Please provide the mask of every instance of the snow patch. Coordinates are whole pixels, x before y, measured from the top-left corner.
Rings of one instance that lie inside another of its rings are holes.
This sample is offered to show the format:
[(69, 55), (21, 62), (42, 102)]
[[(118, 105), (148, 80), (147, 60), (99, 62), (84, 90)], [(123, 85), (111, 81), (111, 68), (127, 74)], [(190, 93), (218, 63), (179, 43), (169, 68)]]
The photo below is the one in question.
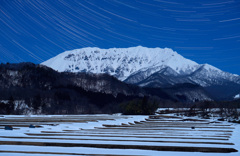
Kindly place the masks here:
[(234, 99), (239, 99), (240, 98), (240, 94), (238, 94), (234, 96)]

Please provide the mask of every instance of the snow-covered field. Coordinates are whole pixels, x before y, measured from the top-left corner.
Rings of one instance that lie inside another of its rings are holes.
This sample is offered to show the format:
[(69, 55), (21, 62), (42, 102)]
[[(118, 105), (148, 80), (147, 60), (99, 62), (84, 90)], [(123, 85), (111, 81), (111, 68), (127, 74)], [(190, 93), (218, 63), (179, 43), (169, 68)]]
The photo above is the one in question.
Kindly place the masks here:
[[(0, 156), (10, 156), (15, 155), (19, 156), (26, 155), (40, 156), (51, 155), (51, 156), (58, 155), (157, 155), (179, 155), (190, 156), (194, 155), (209, 156), (230, 155), (235, 156), (239, 155), (240, 145), (239, 137), (240, 135), (240, 125), (211, 119), (205, 120), (194, 117), (190, 118), (184, 117), (178, 117), (171, 114), (163, 114), (152, 116), (126, 116), (117, 114), (113, 115), (101, 115), (40, 115), (23, 116), (5, 115), (0, 117)], [(4, 130), (5, 125), (11, 125), (14, 130)], [(37, 128), (29, 128), (30, 124), (35, 125)]]

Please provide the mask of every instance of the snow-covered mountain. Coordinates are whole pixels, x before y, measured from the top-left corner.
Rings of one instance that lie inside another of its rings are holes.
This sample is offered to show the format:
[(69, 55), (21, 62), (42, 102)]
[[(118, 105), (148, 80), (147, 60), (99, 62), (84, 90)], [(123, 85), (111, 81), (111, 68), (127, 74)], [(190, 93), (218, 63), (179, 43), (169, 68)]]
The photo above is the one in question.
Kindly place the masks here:
[(56, 56), (42, 63), (43, 64), (61, 72), (65, 71), (78, 72), (106, 73), (114, 76), (123, 81), (132, 74), (139, 71), (146, 69), (156, 69), (152, 72), (158, 71), (162, 68), (167, 67), (171, 68), (180, 74), (182, 73), (187, 74), (191, 73), (193, 70), (197, 69), (198, 65), (197, 63), (190, 60), (186, 59), (177, 53), (172, 50), (168, 48), (160, 49), (162, 48), (149, 48), (138, 46), (139, 47), (123, 48), (114, 48), (108, 49), (92, 48), (88, 48), (76, 49), (71, 51), (67, 51)]
[(226, 86), (236, 84), (237, 86), (233, 92), (239, 92), (240, 86), (240, 76), (222, 71), (219, 69), (208, 64), (200, 64), (185, 58), (169, 48), (148, 48), (140, 46), (135, 47), (125, 48), (118, 48), (102, 49), (94, 47), (95, 48), (83, 48), (64, 52), (42, 63), (42, 64), (52, 68), (60, 72), (79, 72), (102, 73), (107, 73), (117, 78), (122, 81), (133, 84), (136, 84), (140, 86), (157, 87), (166, 87), (182, 83), (188, 83), (197, 84), (203, 87), (222, 86)]

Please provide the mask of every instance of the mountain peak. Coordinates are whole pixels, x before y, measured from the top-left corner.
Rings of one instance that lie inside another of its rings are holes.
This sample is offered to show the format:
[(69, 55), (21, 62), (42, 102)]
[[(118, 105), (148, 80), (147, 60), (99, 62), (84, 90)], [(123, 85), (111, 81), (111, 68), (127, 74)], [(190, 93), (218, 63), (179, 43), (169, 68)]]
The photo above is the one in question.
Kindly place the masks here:
[(139, 46), (136, 47), (124, 48), (118, 48), (102, 49), (95, 47), (90, 47), (68, 51), (62, 53), (42, 63), (42, 64), (50, 67), (58, 71), (62, 72), (66, 71), (75, 72), (84, 72), (103, 73), (107, 73), (116, 77), (122, 81), (135, 72), (141, 69), (160, 66), (169, 66), (174, 70), (179, 73), (187, 73), (192, 70), (196, 69), (198, 64), (194, 62), (183, 57), (176, 52), (169, 48), (150, 48)]
[(211, 65), (206, 63), (207, 64), (203, 64), (204, 68), (209, 71), (212, 70), (219, 71), (220, 73), (221, 70)]

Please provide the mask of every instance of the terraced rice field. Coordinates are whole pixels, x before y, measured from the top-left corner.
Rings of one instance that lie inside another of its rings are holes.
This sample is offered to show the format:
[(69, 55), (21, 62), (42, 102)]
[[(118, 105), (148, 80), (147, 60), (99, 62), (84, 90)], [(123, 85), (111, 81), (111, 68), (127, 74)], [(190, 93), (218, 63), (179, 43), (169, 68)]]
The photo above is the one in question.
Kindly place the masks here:
[[(181, 154), (185, 156), (193, 155), (240, 155), (238, 151), (239, 147), (239, 125), (212, 120), (205, 120), (194, 118), (179, 117), (169, 114), (167, 115), (141, 116), (104, 115), (75, 115), (43, 116), (4, 116), (0, 117), (0, 155), (15, 155), (19, 156), (26, 155), (42, 156), (49, 155), (53, 156), (56, 155), (172, 155)], [(4, 130), (5, 125), (11, 125), (14, 130)], [(36, 125), (36, 128), (29, 128), (29, 124)]]

